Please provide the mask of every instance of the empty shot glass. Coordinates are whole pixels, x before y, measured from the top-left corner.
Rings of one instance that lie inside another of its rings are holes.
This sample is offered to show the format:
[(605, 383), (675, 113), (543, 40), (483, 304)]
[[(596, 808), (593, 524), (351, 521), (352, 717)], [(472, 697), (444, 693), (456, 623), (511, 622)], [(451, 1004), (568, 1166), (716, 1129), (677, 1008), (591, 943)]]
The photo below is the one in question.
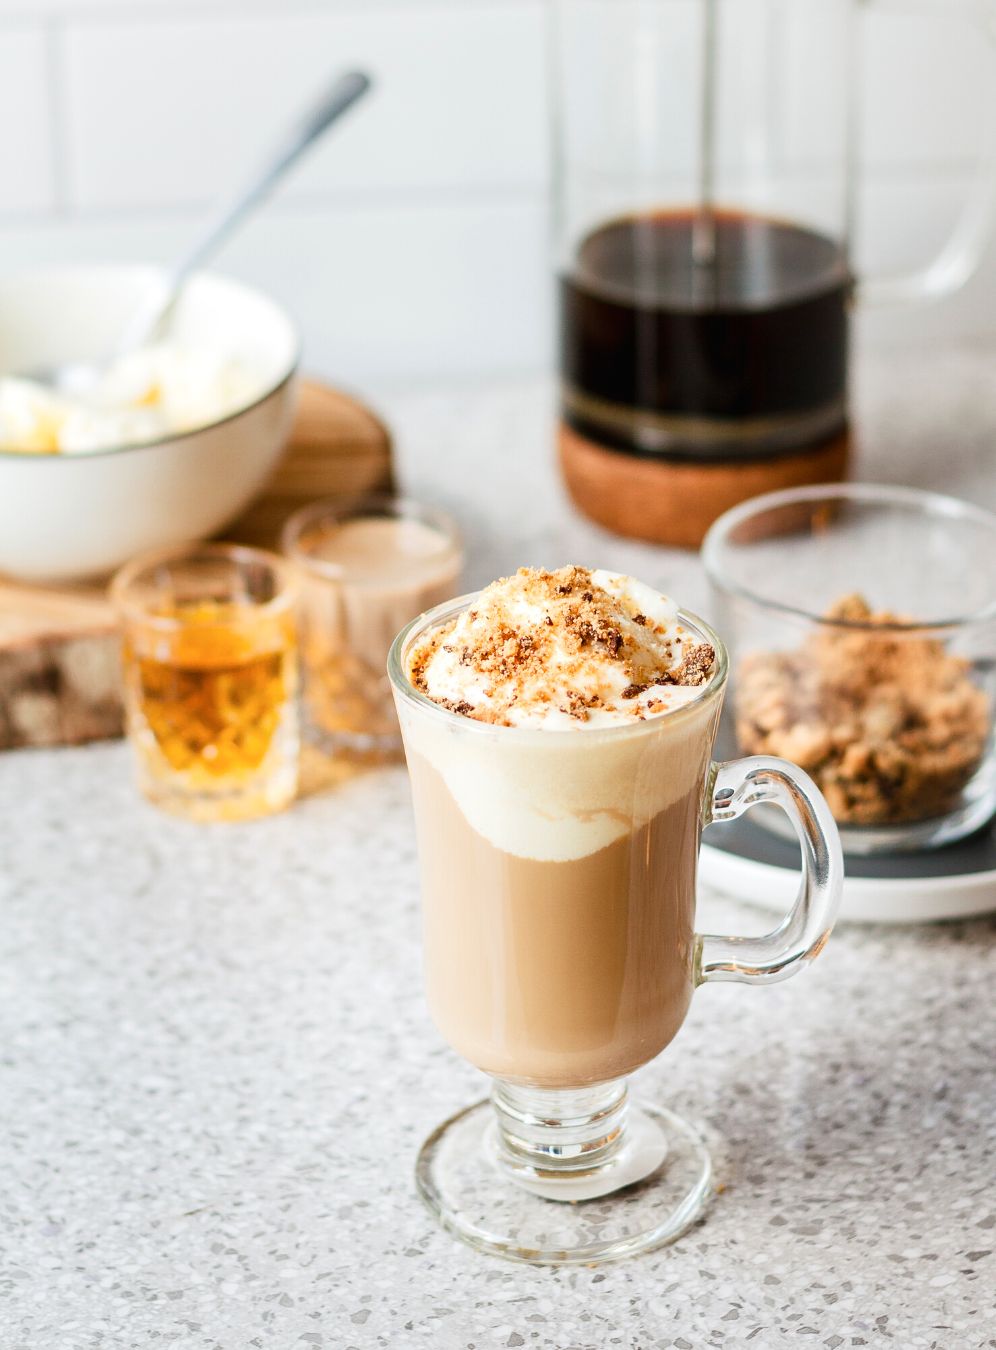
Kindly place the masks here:
[(446, 514), (388, 494), (372, 494), (348, 500), (329, 498), (305, 507), (290, 518), (282, 534), (283, 550), (298, 568), (301, 582), (300, 624), (304, 685), (304, 738), (329, 755), (389, 757), (401, 754), (400, 731), (385, 665), (395, 633), (412, 619), (454, 593), (463, 564), (462, 544), (455, 525)]
[(203, 544), (143, 555), (122, 567), (111, 583), (111, 593), (123, 622), (123, 657), (127, 727), (135, 750), (139, 787), (152, 802), (174, 813), (202, 821), (245, 819), (281, 810), (293, 800), (297, 788), (299, 737), (293, 571), (282, 558), (261, 550), (225, 544)]

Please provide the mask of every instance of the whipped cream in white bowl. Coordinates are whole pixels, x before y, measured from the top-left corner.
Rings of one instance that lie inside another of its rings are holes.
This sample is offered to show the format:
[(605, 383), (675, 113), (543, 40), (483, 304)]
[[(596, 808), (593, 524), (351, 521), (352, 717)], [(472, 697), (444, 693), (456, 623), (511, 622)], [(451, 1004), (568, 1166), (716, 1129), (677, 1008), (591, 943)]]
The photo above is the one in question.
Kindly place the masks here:
[(208, 272), (193, 276), (183, 289), (166, 342), (116, 362), (91, 401), (77, 404), (13, 377), (72, 361), (103, 361), (132, 317), (165, 282), (160, 268), (125, 265), (77, 265), (34, 271), (0, 278), (0, 440), (6, 448), (0, 449), (0, 573), (33, 582), (74, 579), (105, 574), (138, 552), (205, 538), (226, 527), (247, 505), (271, 473), (286, 441), (293, 412), (299, 341), (293, 322), (275, 302), (244, 284)]

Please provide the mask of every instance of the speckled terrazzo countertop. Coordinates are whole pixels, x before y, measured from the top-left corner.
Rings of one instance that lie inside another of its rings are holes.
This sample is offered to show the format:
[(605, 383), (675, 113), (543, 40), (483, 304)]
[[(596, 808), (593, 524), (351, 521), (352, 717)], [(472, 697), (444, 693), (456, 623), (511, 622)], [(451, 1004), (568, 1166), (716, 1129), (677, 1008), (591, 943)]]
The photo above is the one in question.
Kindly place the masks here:
[[(521, 1268), (473, 1253), (437, 1229), (414, 1195), (411, 1170), (417, 1145), (439, 1120), (482, 1092), (482, 1080), (441, 1043), (422, 1006), (413, 833), (405, 774), (398, 768), (369, 773), (256, 825), (202, 828), (161, 816), (134, 794), (124, 745), (5, 755), (0, 771), (0, 1350), (73, 1350), (164, 1345), (192, 1350), (539, 1347), (578, 1350), (800, 1345), (962, 1349), (996, 1346), (996, 1061), (993, 1018), (996, 920), (902, 930), (841, 928), (808, 976), (767, 991), (720, 985), (700, 991), (676, 1044), (640, 1076), (643, 1088), (721, 1136), (721, 1192), (702, 1223), (670, 1250), (595, 1271)], [(451, 392), (398, 392), (381, 402), (400, 434), (402, 470), (410, 488), (455, 510), (471, 540), (471, 583), (525, 561), (596, 561), (658, 581), (699, 606), (703, 592), (695, 561), (612, 540), (571, 517), (554, 483), (548, 445), (549, 385), (541, 380)], [(943, 358), (879, 357), (865, 373), (866, 476), (903, 477), (996, 504), (994, 354), (964, 353)], [(765, 926), (761, 912), (704, 895), (702, 926), (748, 932)], [(938, 453), (956, 424), (961, 453)]]

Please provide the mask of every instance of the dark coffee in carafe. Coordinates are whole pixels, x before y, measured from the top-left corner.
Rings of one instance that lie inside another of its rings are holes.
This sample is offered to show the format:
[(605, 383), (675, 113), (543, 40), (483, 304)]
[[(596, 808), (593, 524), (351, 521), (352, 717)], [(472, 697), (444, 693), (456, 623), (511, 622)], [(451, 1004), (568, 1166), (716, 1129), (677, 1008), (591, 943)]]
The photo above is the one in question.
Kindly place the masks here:
[[(560, 333), (564, 420), (579, 436), (628, 453), (703, 462), (770, 457), (804, 450), (845, 434), (848, 351), (848, 308), (852, 282), (847, 260), (838, 243), (800, 225), (738, 212), (717, 212), (704, 221), (689, 211), (629, 215), (606, 223), (583, 239), (570, 270), (560, 278)], [(703, 231), (708, 254), (702, 258)]]

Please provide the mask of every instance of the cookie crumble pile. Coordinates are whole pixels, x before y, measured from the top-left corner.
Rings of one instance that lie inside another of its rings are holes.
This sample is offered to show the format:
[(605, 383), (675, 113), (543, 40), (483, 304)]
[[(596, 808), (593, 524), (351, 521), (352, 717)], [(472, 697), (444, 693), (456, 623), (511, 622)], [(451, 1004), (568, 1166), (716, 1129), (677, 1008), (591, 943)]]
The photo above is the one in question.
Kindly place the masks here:
[(908, 622), (888, 612), (874, 612), (861, 595), (844, 596), (827, 611), (826, 618), (862, 626), (825, 627), (813, 632), (795, 651), (757, 651), (742, 658), (736, 676), (736, 723), (739, 745), (746, 753), (777, 755), (796, 762), (813, 776), (838, 821), (863, 826), (922, 820), (949, 811), (982, 760), (990, 733), (991, 711), (986, 693), (972, 681), (969, 662), (950, 654), (937, 639), (891, 631), (887, 625)]
[[(711, 677), (716, 652), (680, 623), (671, 603), (627, 579), (572, 566), (553, 571), (525, 568), (488, 586), (469, 610), (419, 644), (409, 661), (409, 675), (415, 688), (452, 712), (495, 725), (516, 725), (526, 722), (636, 721), (665, 712), (686, 700)], [(599, 577), (613, 583), (612, 591), (599, 582)], [(654, 605), (639, 602), (648, 596)]]

